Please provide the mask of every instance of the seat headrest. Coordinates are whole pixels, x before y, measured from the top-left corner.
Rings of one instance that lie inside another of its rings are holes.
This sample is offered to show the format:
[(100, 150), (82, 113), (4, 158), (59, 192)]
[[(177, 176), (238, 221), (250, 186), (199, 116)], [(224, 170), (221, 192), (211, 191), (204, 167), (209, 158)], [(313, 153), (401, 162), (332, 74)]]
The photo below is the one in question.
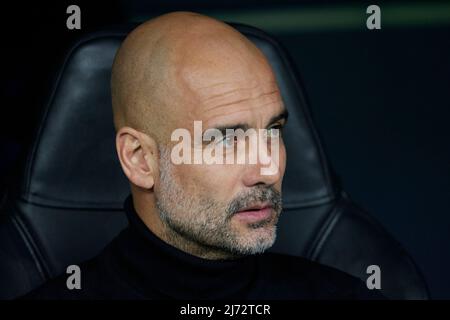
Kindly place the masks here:
[[(124, 199), (130, 192), (128, 181), (122, 171), (117, 157), (111, 103), (110, 80), (111, 68), (115, 54), (121, 43), (134, 25), (116, 31), (100, 32), (83, 39), (74, 45), (68, 54), (60, 72), (50, 98), (45, 108), (33, 146), (27, 160), (27, 165), (21, 184), (21, 198), (30, 203), (55, 207), (70, 208), (122, 208)], [(289, 111), (289, 120), (285, 130), (285, 142), (288, 153), (287, 167), (283, 187), (284, 206), (297, 208), (328, 202), (334, 199), (335, 193), (328, 163), (323, 153), (306, 104), (306, 99), (293, 65), (288, 59), (284, 51), (274, 39), (256, 28), (231, 23), (261, 49), (268, 59), (275, 73), (285, 105)]]

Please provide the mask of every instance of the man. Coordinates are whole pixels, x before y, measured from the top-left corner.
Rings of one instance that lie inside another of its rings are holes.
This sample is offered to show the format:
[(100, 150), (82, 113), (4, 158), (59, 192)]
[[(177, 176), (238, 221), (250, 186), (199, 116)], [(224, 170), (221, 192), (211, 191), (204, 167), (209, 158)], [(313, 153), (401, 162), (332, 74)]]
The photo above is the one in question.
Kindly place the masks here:
[[(198, 14), (181, 12), (164, 15), (138, 26), (126, 39), (115, 57), (111, 81), (117, 152), (123, 170), (130, 182), (132, 195), (124, 202), (129, 226), (105, 248), (100, 255), (80, 266), (82, 276), (81, 289), (69, 290), (66, 285), (66, 275), (61, 275), (24, 298), (99, 299), (367, 299), (380, 297), (367, 289), (361, 281), (337, 270), (296, 257), (266, 253), (276, 239), (276, 226), (281, 210), (281, 188), (287, 154), (279, 132), (287, 121), (287, 115), (271, 68), (264, 56), (248, 39), (226, 24)], [(179, 140), (174, 139), (174, 133), (181, 129), (195, 136), (198, 122), (202, 126), (200, 139), (187, 140), (182, 158), (192, 160), (191, 155), (202, 154), (201, 161), (213, 156), (217, 159), (227, 158), (225, 162), (188, 161), (175, 164)], [(268, 140), (257, 135), (257, 148), (237, 149), (237, 142), (250, 143), (250, 136), (230, 135), (226, 129), (259, 129)], [(236, 159), (244, 153), (245, 159), (257, 153), (270, 139), (270, 147), (264, 152), (272, 167), (269, 173), (263, 170), (266, 163), (259, 158), (254, 162), (236, 163)], [(215, 133), (214, 139), (205, 137), (208, 131)]]

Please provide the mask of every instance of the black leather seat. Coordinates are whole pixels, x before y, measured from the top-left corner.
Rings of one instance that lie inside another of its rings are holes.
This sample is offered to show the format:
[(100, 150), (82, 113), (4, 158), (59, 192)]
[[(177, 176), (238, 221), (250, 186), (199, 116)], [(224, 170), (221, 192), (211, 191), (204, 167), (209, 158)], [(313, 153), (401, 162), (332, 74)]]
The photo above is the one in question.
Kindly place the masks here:
[[(116, 156), (110, 97), (110, 72), (114, 54), (131, 27), (125, 27), (93, 34), (74, 45), (66, 58), (44, 111), (38, 131), (28, 155), (18, 189), (8, 195), (6, 203), (1, 209), (0, 234), (0, 298), (12, 298), (27, 292), (52, 277), (64, 272), (67, 265), (78, 263), (95, 255), (125, 226), (126, 220), (122, 210), (123, 199), (130, 193), (128, 182), (122, 172)], [(264, 51), (275, 71), (290, 118), (285, 132), (288, 162), (284, 185), (284, 212), (280, 221), (278, 239), (272, 250), (306, 257), (337, 268), (366, 280), (366, 267), (373, 264), (381, 266), (382, 293), (391, 298), (424, 299), (428, 297), (426, 285), (415, 264), (399, 243), (394, 240), (374, 218), (355, 205), (341, 188), (328, 162), (311, 119), (302, 87), (293, 65), (286, 54), (275, 40), (258, 29), (242, 25), (233, 25)]]

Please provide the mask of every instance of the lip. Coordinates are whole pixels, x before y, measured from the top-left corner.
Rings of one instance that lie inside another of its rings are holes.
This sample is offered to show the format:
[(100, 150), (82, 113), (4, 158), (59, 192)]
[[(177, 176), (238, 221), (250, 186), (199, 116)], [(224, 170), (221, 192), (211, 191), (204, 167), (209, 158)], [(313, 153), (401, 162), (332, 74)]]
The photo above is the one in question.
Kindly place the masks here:
[(267, 219), (272, 215), (272, 206), (268, 204), (262, 204), (264, 205), (260, 205), (250, 206), (236, 213), (235, 216), (241, 220), (243, 220), (246, 222), (253, 223), (251, 222), (256, 222)]

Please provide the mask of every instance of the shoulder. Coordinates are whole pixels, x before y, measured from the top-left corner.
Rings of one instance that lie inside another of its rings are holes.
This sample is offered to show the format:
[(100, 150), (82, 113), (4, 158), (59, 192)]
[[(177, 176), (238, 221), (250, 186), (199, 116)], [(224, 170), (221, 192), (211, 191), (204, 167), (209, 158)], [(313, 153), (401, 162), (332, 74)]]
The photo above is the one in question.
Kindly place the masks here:
[(356, 277), (335, 268), (312, 261), (302, 257), (273, 253), (266, 253), (260, 257), (264, 265), (263, 269), (267, 276), (277, 283), (298, 292), (305, 292), (306, 296), (316, 299), (361, 299), (365, 300), (374, 299), (385, 299), (377, 290), (369, 290), (363, 281)]

